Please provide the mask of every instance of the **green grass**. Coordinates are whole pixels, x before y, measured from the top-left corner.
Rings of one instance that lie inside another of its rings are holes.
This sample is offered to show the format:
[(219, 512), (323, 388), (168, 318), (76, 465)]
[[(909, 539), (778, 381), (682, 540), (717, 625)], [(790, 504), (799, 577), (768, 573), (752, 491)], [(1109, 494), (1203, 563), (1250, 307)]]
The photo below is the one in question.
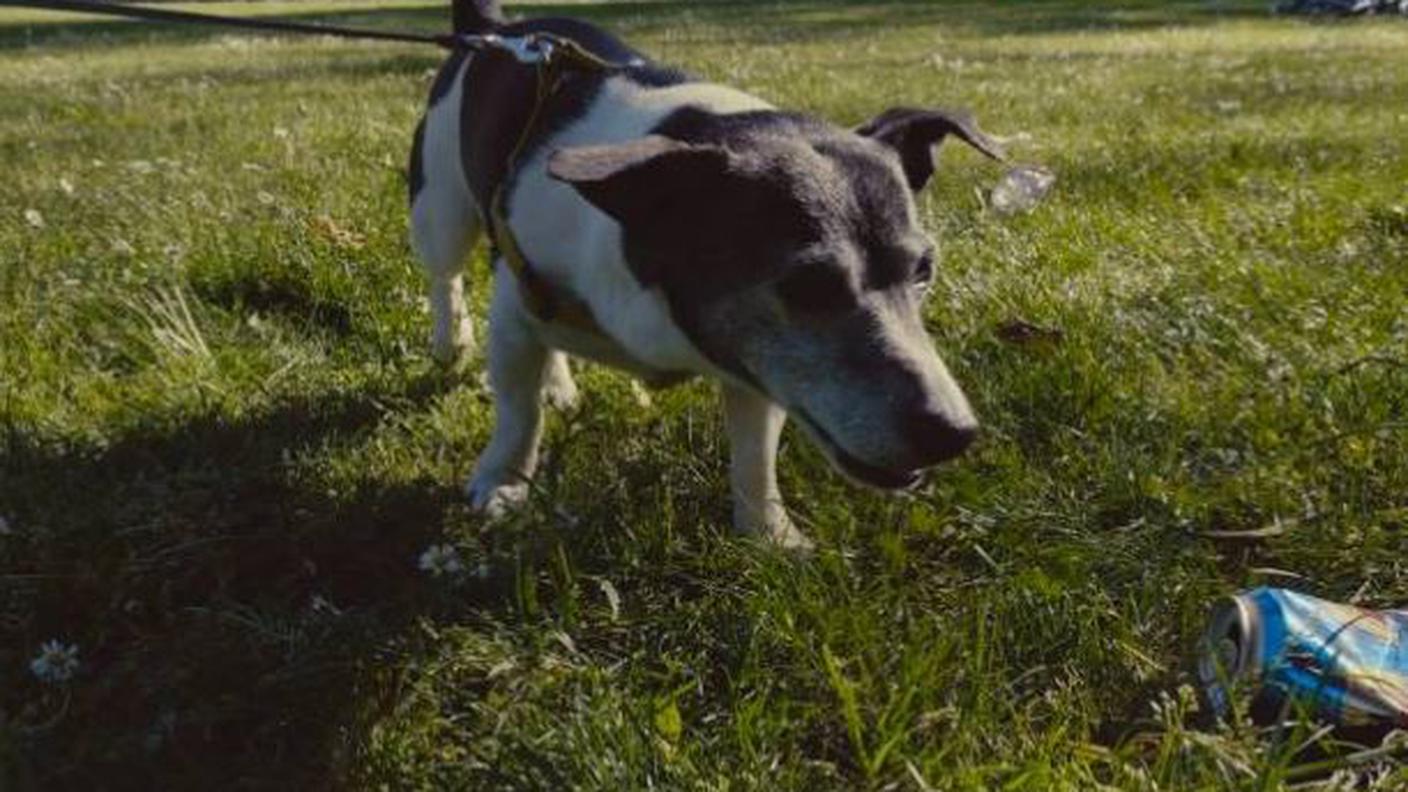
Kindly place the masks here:
[[(445, 376), (430, 363), (421, 282), (406, 243), (402, 164), (437, 55), (421, 47), (268, 38), (0, 11), (0, 512), (11, 532), (0, 536), (0, 789), (449, 788), (478, 789), (1276, 789), (1308, 777), (1299, 734), (1203, 725), (1189, 696), (1192, 648), (1213, 599), (1247, 585), (1280, 584), (1380, 607), (1408, 600), (1408, 23), (1315, 24), (1266, 16), (1264, 2), (1102, 3), (635, 3), (517, 7), (590, 15), (661, 57), (791, 106), (853, 124), (893, 104), (960, 104), (1060, 177), (1054, 196), (1033, 214), (1002, 220), (985, 213), (979, 196), (999, 171), (969, 152), (950, 149), (920, 207), (944, 254), (929, 314), (936, 341), (986, 423), (983, 441), (912, 496), (884, 497), (846, 486), (796, 434), (784, 439), (783, 489), (821, 550), (809, 561), (784, 558), (729, 536), (724, 444), (714, 394), (701, 383), (639, 404), (622, 376), (588, 368), (583, 409), (553, 418), (538, 495), (521, 519), (492, 528), (467, 511), (459, 490), (492, 419), (477, 370)], [(256, 3), (221, 8), (439, 31), (443, 8), (407, 4)], [(41, 683), (27, 662), (51, 638), (78, 645), (81, 668), (68, 684)], [(417, 570), (421, 550), (446, 541), (488, 574), (452, 583)], [(1061, 330), (1058, 343), (1009, 344), (999, 328), (1018, 319)], [(1408, 771), (1381, 762), (1368, 773), (1385, 789), (1408, 786)], [(1209, 533), (1282, 527), (1255, 542), (1210, 538)], [(481, 252), (472, 269), (480, 308), (487, 278)]]

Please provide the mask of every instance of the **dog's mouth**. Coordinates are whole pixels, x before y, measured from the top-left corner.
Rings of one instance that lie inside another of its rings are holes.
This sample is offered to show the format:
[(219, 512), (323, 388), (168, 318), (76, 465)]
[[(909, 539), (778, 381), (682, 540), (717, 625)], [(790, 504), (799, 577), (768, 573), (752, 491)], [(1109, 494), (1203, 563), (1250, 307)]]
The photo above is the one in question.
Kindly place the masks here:
[(817, 443), (836, 468), (846, 476), (862, 484), (886, 490), (899, 490), (912, 488), (920, 482), (922, 475), (919, 470), (893, 470), (869, 464), (858, 459), (846, 451), (804, 411), (795, 409), (792, 414)]

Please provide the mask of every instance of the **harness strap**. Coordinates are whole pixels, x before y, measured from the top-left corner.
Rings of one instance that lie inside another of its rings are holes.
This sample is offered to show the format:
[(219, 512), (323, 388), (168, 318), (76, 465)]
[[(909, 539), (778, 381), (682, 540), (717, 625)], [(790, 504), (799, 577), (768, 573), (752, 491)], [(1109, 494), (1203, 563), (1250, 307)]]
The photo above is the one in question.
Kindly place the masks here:
[(506, 212), (507, 189), (524, 148), (541, 121), (545, 104), (558, 91), (564, 71), (569, 69), (598, 73), (622, 67), (599, 58), (568, 39), (539, 40), (535, 68), (536, 84), (535, 101), (527, 122), (506, 162), (505, 176), (495, 188), (485, 220), (495, 255), (503, 260), (518, 283), (524, 305), (538, 321), (564, 324), (583, 332), (599, 336), (604, 334), (588, 305), (579, 299), (556, 288), (535, 271), (518, 244), (507, 221)]

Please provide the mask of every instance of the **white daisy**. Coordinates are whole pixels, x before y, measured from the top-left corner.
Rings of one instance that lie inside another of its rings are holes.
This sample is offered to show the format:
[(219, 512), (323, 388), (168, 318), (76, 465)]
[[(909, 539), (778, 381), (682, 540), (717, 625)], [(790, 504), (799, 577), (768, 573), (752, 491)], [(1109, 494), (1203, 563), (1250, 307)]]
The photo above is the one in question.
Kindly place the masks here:
[(447, 576), (457, 576), (464, 570), (464, 566), (455, 548), (448, 544), (431, 545), (420, 555), (418, 563), (420, 569), (436, 577)]
[(77, 645), (67, 645), (57, 640), (50, 640), (42, 645), (39, 654), (30, 662), (30, 669), (40, 680), (49, 683), (62, 683), (72, 678), (79, 666)]

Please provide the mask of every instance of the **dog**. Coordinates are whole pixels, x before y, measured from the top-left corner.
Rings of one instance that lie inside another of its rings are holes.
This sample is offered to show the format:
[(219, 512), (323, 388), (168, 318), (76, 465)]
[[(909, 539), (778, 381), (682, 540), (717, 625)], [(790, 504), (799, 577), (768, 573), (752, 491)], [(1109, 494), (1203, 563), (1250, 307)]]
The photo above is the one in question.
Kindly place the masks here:
[[(497, 516), (525, 501), (537, 461), (544, 403), (567, 407), (578, 399), (567, 355), (605, 363), (655, 383), (706, 375), (720, 383), (728, 438), (734, 528), (791, 549), (811, 546), (787, 515), (776, 481), (776, 455), (784, 422), (791, 416), (837, 471), (862, 484), (892, 491), (915, 486), (923, 470), (959, 455), (975, 440), (979, 426), (970, 404), (936, 352), (920, 315), (937, 259), (934, 243), (919, 226), (913, 197), (934, 174), (933, 148), (951, 134), (998, 159), (1001, 148), (964, 114), (901, 107), (850, 131), (658, 64), (589, 23), (559, 17), (507, 23), (494, 0), (454, 0), (455, 32), (515, 39), (533, 35), (563, 38), (612, 65), (608, 70), (567, 69), (541, 102), (536, 69), (503, 52), (456, 50), (439, 70), (413, 142), (409, 171), (412, 244), (429, 277), (433, 357), (450, 364), (473, 349), (474, 339), (464, 302), (463, 267), (470, 248), (487, 232), (498, 249), (488, 322), (487, 369), (494, 395), (495, 427), (466, 487), (473, 507)], [(568, 321), (568, 312), (542, 310), (544, 301), (575, 305), (587, 321)]]

